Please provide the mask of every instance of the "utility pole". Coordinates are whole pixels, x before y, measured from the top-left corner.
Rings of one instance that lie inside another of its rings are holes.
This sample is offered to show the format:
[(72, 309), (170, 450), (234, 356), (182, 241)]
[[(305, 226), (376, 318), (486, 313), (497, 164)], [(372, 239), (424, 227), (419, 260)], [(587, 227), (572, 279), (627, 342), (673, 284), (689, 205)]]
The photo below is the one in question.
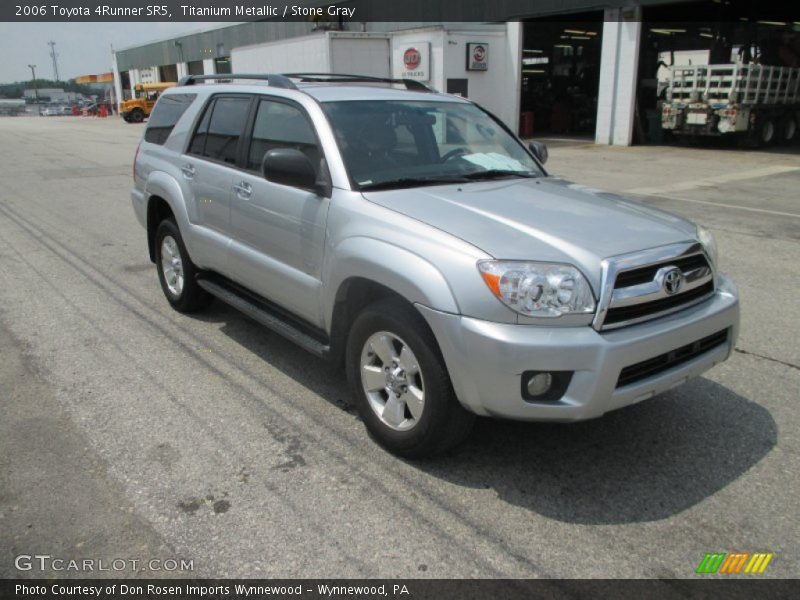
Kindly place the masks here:
[(56, 44), (53, 40), (47, 43), (51, 48), (50, 55), (52, 60), (54, 76), (56, 82), (60, 81), (59, 76), (57, 58), (58, 54), (55, 51), (55, 46)]
[(27, 66), (31, 69), (32, 75), (32, 80), (34, 92), (35, 102), (38, 106), (39, 102), (38, 91), (36, 82), (36, 78), (35, 71), (36, 65), (30, 64)]

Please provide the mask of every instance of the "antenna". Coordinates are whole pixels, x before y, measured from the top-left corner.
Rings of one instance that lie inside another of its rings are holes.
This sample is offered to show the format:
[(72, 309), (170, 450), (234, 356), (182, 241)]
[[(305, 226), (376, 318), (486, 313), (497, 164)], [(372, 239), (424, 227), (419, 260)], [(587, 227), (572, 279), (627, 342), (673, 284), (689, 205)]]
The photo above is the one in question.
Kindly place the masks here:
[(59, 76), (57, 58), (58, 54), (55, 51), (55, 47), (56, 43), (53, 41), (49, 41), (48, 44), (51, 48), (50, 54), (52, 61), (54, 76), (56, 82), (60, 81)]

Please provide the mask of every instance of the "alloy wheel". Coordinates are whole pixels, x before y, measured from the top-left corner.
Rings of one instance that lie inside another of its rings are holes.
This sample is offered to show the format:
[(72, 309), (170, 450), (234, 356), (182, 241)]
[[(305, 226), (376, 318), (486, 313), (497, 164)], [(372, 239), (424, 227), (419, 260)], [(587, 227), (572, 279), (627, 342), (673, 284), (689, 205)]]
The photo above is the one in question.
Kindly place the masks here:
[(184, 275), (182, 259), (178, 245), (175, 239), (172, 236), (168, 235), (163, 238), (161, 245), (161, 263), (164, 280), (168, 289), (173, 296), (179, 297), (183, 291), (184, 283)]
[(362, 387), (371, 408), (380, 421), (395, 431), (408, 431), (417, 425), (423, 414), (425, 403), (424, 381), (417, 359), (410, 347), (399, 337), (389, 331), (378, 331), (368, 338), (362, 349), (360, 364), (360, 372)]

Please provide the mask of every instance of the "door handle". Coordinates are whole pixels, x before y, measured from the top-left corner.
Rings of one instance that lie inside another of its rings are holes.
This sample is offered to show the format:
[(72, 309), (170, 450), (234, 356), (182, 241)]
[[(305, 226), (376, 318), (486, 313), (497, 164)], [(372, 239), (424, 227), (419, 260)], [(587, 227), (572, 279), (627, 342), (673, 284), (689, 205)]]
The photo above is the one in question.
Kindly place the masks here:
[(234, 184), (233, 188), (236, 192), (237, 196), (242, 199), (249, 199), (252, 194), (252, 187), (248, 182), (242, 181), (237, 184)]
[(194, 178), (195, 174), (195, 167), (190, 164), (186, 164), (181, 167), (182, 173), (185, 179), (190, 180)]

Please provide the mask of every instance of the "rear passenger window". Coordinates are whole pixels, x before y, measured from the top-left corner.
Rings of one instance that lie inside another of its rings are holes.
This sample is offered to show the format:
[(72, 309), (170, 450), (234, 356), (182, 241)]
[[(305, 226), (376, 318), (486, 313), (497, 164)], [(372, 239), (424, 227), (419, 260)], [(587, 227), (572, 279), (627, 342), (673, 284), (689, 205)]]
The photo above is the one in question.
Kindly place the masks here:
[(250, 102), (250, 97), (222, 97), (216, 99), (206, 112), (190, 144), (190, 153), (196, 154), (226, 163), (235, 164), (238, 142), (243, 132), (246, 123)]
[(265, 152), (275, 148), (292, 148), (302, 151), (309, 159), (318, 173), (321, 155), (314, 132), (307, 118), (299, 108), (285, 103), (268, 100), (260, 100), (248, 154), (247, 169), (260, 171)]
[(161, 96), (152, 111), (144, 137), (146, 142), (162, 145), (165, 143), (173, 129), (181, 117), (194, 100), (197, 94), (167, 94)]

